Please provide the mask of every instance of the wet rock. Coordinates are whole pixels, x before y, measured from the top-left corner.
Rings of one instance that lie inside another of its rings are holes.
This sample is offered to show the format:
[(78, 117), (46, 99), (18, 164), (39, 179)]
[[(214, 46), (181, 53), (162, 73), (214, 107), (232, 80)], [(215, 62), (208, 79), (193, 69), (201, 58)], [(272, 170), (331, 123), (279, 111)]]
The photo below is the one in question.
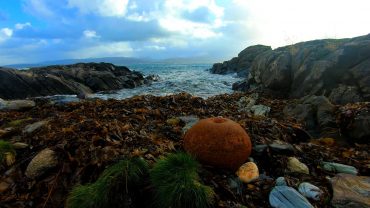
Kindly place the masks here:
[(236, 173), (236, 174), (239, 178), (239, 179), (245, 183), (248, 183), (258, 178), (259, 176), (259, 171), (257, 165), (253, 162), (248, 162), (239, 167), (239, 168)]
[(298, 160), (297, 158), (293, 157), (289, 157), (288, 160), (287, 164), (289, 171), (294, 172), (300, 173), (309, 174), (309, 170), (307, 166), (303, 163)]
[(249, 85), (247, 80), (243, 80), (232, 84), (232, 90), (237, 91), (247, 91), (249, 89)]
[(356, 175), (358, 174), (358, 170), (355, 167), (342, 164), (338, 163), (328, 162), (322, 162), (322, 164), (321, 165), (324, 170), (337, 173), (345, 173), (349, 174)]
[(152, 84), (152, 82), (157, 82), (161, 80), (160, 76), (158, 75), (151, 74), (147, 76), (146, 75), (144, 83), (147, 84)]
[(299, 185), (298, 189), (301, 194), (306, 197), (309, 198), (313, 199), (317, 201), (320, 200), (320, 197), (323, 193), (321, 189), (319, 188), (318, 187), (306, 182), (304, 182)]
[(38, 153), (31, 161), (28, 166), (26, 170), (25, 175), (29, 178), (34, 179), (41, 176), (45, 173), (50, 169), (54, 167), (58, 164), (57, 156), (55, 152), (52, 150), (47, 148)]
[(32, 108), (36, 106), (36, 103), (34, 101), (30, 100), (12, 100), (10, 101), (0, 100), (0, 110), (24, 110)]
[(279, 141), (275, 141), (271, 144), (269, 144), (269, 147), (272, 152), (278, 154), (284, 154), (288, 155), (290, 154), (294, 154), (295, 149), (294, 148), (291, 144)]
[(333, 103), (340, 104), (344, 104), (358, 102), (362, 101), (363, 99), (360, 94), (362, 94), (360, 92), (361, 90), (356, 86), (352, 86), (344, 85), (340, 84), (337, 88), (333, 89), (328, 97)]
[(44, 126), (49, 122), (45, 120), (44, 121), (40, 121), (32, 124), (27, 125), (25, 128), (23, 132), (26, 133), (30, 134)]
[(370, 208), (370, 177), (360, 176), (355, 176), (348, 174), (338, 174), (331, 179), (331, 183), (333, 191), (332, 205), (337, 208), (346, 208), (350, 207), (363, 208)]
[(271, 206), (277, 208), (313, 208), (313, 207), (308, 200), (297, 191), (293, 188), (284, 185), (282, 186), (278, 186), (274, 187), (270, 193), (269, 197), (269, 201)]
[(252, 106), (250, 110), (251, 110), (252, 113), (256, 116), (268, 116), (269, 113), (271, 109), (270, 107), (263, 105), (255, 105), (253, 106)]
[(255, 145), (252, 149), (254, 154), (255, 153), (257, 155), (262, 155), (267, 151), (268, 147), (268, 145), (261, 144), (263, 145)]

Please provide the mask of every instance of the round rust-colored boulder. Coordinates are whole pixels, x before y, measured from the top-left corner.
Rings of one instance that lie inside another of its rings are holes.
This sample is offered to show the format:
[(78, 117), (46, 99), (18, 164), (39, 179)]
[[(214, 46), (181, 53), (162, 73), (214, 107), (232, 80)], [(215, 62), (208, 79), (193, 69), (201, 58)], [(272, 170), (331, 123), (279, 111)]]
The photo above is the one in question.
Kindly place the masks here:
[(249, 136), (239, 124), (229, 119), (217, 117), (217, 118), (202, 119), (186, 132), (184, 139), (184, 147), (187, 152), (195, 156), (202, 163), (216, 167), (225, 168), (229, 168), (234, 170), (240, 167), (248, 158), (251, 153), (251, 142)]

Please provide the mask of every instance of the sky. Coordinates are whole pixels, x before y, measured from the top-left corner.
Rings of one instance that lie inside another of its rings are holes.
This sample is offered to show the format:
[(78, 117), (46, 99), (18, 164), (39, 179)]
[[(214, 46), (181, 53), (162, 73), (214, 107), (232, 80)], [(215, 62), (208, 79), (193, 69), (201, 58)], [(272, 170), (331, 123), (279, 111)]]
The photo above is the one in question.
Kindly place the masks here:
[(132, 57), (162, 59), (166, 58), (207, 57), (222, 61), (237, 55), (240, 51), (248, 46), (258, 44), (270, 45), (274, 48), (307, 40), (327, 38), (344, 38), (370, 34), (370, 0), (364, 0), (0, 0), (0, 65), (23, 63), (34, 63), (53, 60), (107, 57)]

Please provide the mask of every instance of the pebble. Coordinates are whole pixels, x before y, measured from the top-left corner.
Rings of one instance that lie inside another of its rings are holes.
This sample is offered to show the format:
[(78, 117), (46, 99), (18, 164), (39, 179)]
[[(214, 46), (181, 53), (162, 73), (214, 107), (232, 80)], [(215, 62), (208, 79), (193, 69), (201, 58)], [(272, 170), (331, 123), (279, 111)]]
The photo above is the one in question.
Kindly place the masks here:
[(251, 107), (251, 112), (256, 116), (263, 116), (267, 117), (271, 109), (270, 107), (263, 105), (255, 105)]
[(44, 174), (45, 172), (54, 167), (58, 164), (58, 162), (56, 154), (53, 150), (46, 148), (40, 152), (32, 159), (27, 168), (25, 174), (28, 178), (34, 179)]
[(25, 143), (20, 142), (17, 142), (13, 143), (14, 150), (15, 149), (24, 149), (28, 147), (29, 145)]
[(239, 178), (239, 179), (245, 183), (248, 183), (258, 178), (259, 176), (259, 171), (257, 165), (253, 162), (248, 162), (239, 167), (239, 168), (236, 173), (236, 174)]
[(199, 121), (199, 118), (195, 116), (191, 116), (193, 115), (189, 116), (182, 116), (177, 118), (181, 119), (179, 120), (185, 123), (185, 125), (182, 129), (183, 134), (184, 133), (188, 131), (186, 130), (188, 130)]
[(313, 199), (317, 201), (320, 200), (320, 197), (323, 193), (321, 189), (316, 186), (313, 185), (307, 182), (304, 182), (299, 185), (298, 190), (302, 195), (308, 198), (309, 198)]
[(269, 197), (269, 201), (271, 206), (277, 208), (313, 208), (313, 207), (308, 200), (297, 191), (293, 188), (286, 186), (282, 185), (284, 186), (275, 186), (270, 193)]
[(287, 165), (289, 170), (289, 171), (294, 172), (300, 173), (309, 174), (309, 170), (307, 166), (303, 163), (298, 160), (298, 159), (294, 157), (290, 157), (289, 156)]
[(38, 129), (42, 127), (48, 123), (48, 121), (43, 120), (45, 121), (41, 121), (31, 124), (27, 125), (24, 130), (23, 132), (26, 133), (30, 133), (28, 134), (32, 133)]
[(273, 152), (277, 154), (294, 154), (295, 149), (294, 148), (291, 144), (282, 142), (280, 141), (275, 141), (271, 144), (269, 144), (269, 146), (272, 151)]
[(322, 164), (321, 164), (323, 169), (332, 172), (341, 173), (345, 173), (349, 174), (356, 175), (358, 174), (358, 170), (355, 167), (342, 164), (338, 163), (328, 162), (322, 162)]
[(338, 174), (330, 180), (332, 186), (333, 194), (332, 201), (332, 205), (337, 208), (357, 207), (361, 208), (370, 207), (370, 177), (366, 176), (353, 176), (355, 175), (340, 173), (342, 174)]

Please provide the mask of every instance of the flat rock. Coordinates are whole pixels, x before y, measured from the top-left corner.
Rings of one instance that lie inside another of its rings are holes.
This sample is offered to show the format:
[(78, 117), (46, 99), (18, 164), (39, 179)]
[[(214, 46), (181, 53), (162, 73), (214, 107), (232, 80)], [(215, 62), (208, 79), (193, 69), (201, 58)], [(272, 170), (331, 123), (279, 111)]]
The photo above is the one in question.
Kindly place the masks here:
[(358, 174), (358, 170), (355, 167), (342, 164), (338, 163), (328, 162), (322, 162), (322, 168), (328, 171), (339, 173), (345, 173), (349, 174), (356, 175)]
[(28, 134), (32, 133), (38, 129), (42, 127), (48, 123), (48, 121), (44, 120), (45, 121), (41, 121), (31, 124), (27, 125), (24, 130), (24, 133), (30, 133)]
[(350, 207), (363, 208), (370, 208), (370, 177), (360, 176), (356, 176), (348, 174), (338, 174), (330, 180), (331, 181), (333, 192), (332, 205), (337, 208), (346, 208)]
[(273, 153), (280, 154), (294, 154), (295, 149), (294, 148), (291, 144), (278, 141), (275, 141), (271, 144), (269, 144), (269, 147)]
[(44, 174), (45, 172), (54, 167), (58, 164), (58, 162), (56, 154), (53, 150), (46, 148), (40, 152), (32, 159), (27, 168), (25, 174), (28, 178), (34, 179)]
[(286, 186), (275, 186), (270, 193), (269, 197), (269, 201), (271, 206), (277, 208), (313, 208), (313, 207), (308, 200), (297, 191), (293, 188)]
[(30, 100), (16, 100), (6, 101), (1, 99), (0, 102), (0, 110), (23, 110), (32, 108), (36, 106), (36, 103), (34, 101)]

